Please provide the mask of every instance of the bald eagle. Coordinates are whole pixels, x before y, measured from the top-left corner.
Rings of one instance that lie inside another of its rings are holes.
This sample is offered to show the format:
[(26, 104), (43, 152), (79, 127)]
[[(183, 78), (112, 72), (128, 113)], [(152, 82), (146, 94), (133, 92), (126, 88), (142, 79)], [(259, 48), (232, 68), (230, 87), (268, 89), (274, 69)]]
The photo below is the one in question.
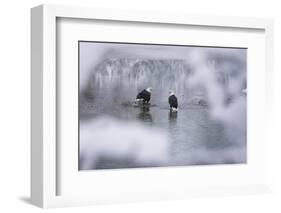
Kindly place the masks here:
[(152, 88), (150, 87), (148, 88), (143, 90), (139, 93), (138, 93), (136, 98), (136, 102), (149, 103), (151, 96)]
[(170, 90), (169, 95), (168, 101), (170, 106), (170, 111), (173, 112), (177, 112), (178, 110), (178, 102), (177, 97), (176, 97), (174, 92), (172, 90), (171, 92)]

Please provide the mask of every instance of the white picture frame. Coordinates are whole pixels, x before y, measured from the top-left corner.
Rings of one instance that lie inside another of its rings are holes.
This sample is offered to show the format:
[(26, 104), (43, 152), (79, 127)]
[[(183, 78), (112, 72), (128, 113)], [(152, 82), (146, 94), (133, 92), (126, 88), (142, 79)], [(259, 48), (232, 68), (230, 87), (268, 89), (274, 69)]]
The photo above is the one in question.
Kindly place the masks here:
[[(173, 199), (202, 196), (217, 195), (247, 194), (269, 192), (271, 184), (270, 161), (266, 160), (257, 173), (264, 173), (264, 177), (252, 182), (253, 184), (231, 180), (232, 184), (210, 185), (204, 185), (200, 186), (200, 182), (192, 188), (179, 188), (172, 185), (166, 188), (155, 189), (153, 193), (145, 188), (141, 193), (130, 186), (132, 191), (125, 191), (121, 197), (118, 191), (105, 191), (101, 196), (93, 196), (88, 194), (70, 195), (58, 194), (59, 174), (61, 169), (58, 165), (59, 154), (56, 142), (58, 137), (57, 126), (58, 119), (57, 116), (58, 99), (57, 90), (59, 82), (57, 78), (57, 22), (58, 18), (72, 19), (103, 20), (124, 22), (147, 23), (152, 23), (157, 25), (178, 26), (197, 26), (211, 28), (223, 28), (230, 31), (236, 29), (250, 29), (263, 31), (264, 51), (264, 68), (261, 74), (267, 77), (264, 79), (258, 79), (266, 86), (260, 91), (267, 96), (262, 99), (264, 103), (263, 110), (269, 112), (265, 114), (260, 127), (264, 129), (262, 147), (266, 147), (270, 146), (271, 139), (272, 123), (272, 96), (271, 92), (273, 88), (273, 21), (269, 19), (205, 16), (181, 14), (166, 14), (138, 11), (107, 10), (102, 9), (67, 6), (42, 5), (31, 9), (31, 55), (32, 59), (31, 68), (32, 95), (31, 112), (31, 140), (31, 199), (32, 203), (43, 208), (52, 207), (84, 205), (88, 205), (100, 203), (123, 202), (132, 201)], [(175, 178), (173, 175), (169, 176), (176, 168), (163, 169), (165, 170), (150, 169), (150, 171)], [(259, 154), (261, 158), (266, 159), (266, 152), (265, 150)], [(207, 172), (211, 173), (215, 166), (206, 168)], [(254, 82), (256, 77), (250, 75), (251, 82)], [(222, 174), (229, 170), (222, 168)], [(122, 175), (129, 171), (125, 170)]]

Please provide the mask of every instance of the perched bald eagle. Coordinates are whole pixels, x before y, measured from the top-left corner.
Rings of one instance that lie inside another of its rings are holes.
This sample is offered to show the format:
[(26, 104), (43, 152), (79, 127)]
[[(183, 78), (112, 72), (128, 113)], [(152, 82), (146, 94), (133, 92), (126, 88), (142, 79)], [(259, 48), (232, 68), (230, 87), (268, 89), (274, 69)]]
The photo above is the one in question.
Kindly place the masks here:
[(170, 111), (173, 112), (177, 112), (178, 110), (178, 102), (177, 97), (176, 97), (174, 92), (173, 91), (169, 91), (169, 96), (168, 100), (170, 107)]
[(150, 87), (148, 88), (143, 90), (139, 93), (138, 93), (136, 98), (136, 102), (149, 103), (151, 96), (152, 88)]

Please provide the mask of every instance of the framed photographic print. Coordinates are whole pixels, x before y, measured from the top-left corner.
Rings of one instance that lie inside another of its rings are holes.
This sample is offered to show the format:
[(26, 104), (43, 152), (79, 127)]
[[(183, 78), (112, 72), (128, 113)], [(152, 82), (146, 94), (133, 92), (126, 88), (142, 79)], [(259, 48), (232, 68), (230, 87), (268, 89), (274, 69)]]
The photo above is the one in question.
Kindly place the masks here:
[(270, 136), (272, 115), (269, 113), (272, 106), (271, 88), (273, 75), (272, 70), (273, 25), (271, 20), (265, 19), (205, 16), (194, 16), (183, 14), (167, 14), (132, 11), (103, 10), (92, 8), (44, 5), (32, 9), (32, 129), (31, 196), (33, 204), (44, 207), (83, 205), (103, 203), (174, 199), (201, 196), (261, 193), (270, 191), (270, 168), (266, 150), (270, 145), (271, 140)]
[[(178, 166), (224, 164), (246, 164), (246, 104), (247, 94), (246, 64), (247, 48), (234, 47), (213, 47), (155, 44), (145, 44), (84, 41), (79, 41), (78, 45), (80, 86), (79, 97), (79, 170), (134, 168), (165, 166)], [(99, 58), (96, 53), (103, 53)]]

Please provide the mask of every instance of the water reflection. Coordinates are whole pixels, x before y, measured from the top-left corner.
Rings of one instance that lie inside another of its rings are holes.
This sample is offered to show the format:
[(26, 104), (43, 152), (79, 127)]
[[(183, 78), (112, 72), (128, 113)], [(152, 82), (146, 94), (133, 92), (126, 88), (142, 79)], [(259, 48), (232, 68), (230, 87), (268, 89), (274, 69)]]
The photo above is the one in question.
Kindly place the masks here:
[(149, 106), (143, 106), (139, 108), (140, 110), (139, 115), (138, 113), (137, 118), (141, 121), (142, 121), (146, 122), (151, 123), (153, 122), (152, 115), (151, 115)]
[(176, 112), (172, 112), (170, 109), (169, 114), (169, 121), (171, 122), (175, 122), (177, 119), (178, 113)]

